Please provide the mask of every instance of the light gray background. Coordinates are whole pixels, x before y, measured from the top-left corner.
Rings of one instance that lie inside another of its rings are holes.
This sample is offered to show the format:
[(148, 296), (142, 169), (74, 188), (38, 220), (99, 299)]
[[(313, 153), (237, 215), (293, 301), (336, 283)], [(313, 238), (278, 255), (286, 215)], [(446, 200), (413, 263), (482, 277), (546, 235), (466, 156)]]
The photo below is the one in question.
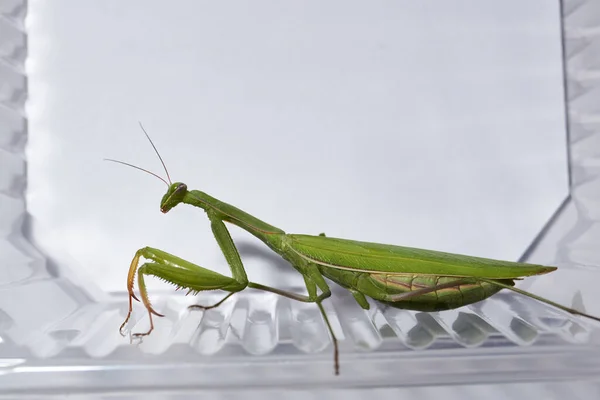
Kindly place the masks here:
[[(127, 269), (135, 250), (148, 244), (224, 273), (229, 270), (211, 235), (208, 221), (200, 210), (182, 206), (163, 216), (158, 208), (165, 184), (136, 171), (101, 161), (105, 157), (121, 159), (163, 174), (159, 163), (136, 123), (142, 121), (163, 155), (173, 177), (243, 209), (289, 232), (310, 233), (442, 250), (512, 260), (518, 258), (567, 193), (565, 134), (558, 2), (539, 1), (313, 1), (295, 2), (257, 1), (216, 2), (200, 1), (53, 1), (30, 0), (28, 77), (29, 81), (28, 206), (34, 220), (33, 235), (50, 255), (107, 291), (124, 290)], [(258, 256), (244, 258), (251, 279), (268, 284), (280, 281), (280, 271)], [(250, 236), (232, 227), (234, 241), (251, 241)], [(152, 280), (150, 288), (162, 286)]]

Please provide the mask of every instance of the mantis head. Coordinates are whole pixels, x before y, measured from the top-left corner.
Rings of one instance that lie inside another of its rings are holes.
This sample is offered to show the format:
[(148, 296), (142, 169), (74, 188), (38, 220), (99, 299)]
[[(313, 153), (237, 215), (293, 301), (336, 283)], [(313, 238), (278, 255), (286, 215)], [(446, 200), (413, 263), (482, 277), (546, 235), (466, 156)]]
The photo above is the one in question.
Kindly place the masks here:
[(166, 213), (174, 207), (181, 203), (187, 193), (187, 187), (184, 183), (176, 182), (171, 184), (163, 197), (161, 201), (160, 209), (162, 213)]
[(143, 132), (152, 146), (162, 165), (166, 174), (167, 180), (155, 173), (135, 165), (121, 161), (112, 159), (105, 159), (106, 161), (110, 161), (128, 166), (142, 171), (159, 179), (167, 185), (168, 189), (161, 201), (160, 209), (162, 213), (166, 213), (184, 200), (184, 198), (188, 192), (187, 187), (184, 183), (178, 182), (172, 183), (169, 173), (163, 160), (160, 154), (141, 123), (140, 126)]

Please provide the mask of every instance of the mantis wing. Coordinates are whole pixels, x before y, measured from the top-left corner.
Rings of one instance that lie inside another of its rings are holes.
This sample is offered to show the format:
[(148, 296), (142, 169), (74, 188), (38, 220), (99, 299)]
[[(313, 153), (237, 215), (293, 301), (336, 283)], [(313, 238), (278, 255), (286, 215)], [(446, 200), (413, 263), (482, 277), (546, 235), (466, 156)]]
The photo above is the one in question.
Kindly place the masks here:
[(291, 239), (289, 245), (294, 251), (308, 260), (320, 265), (333, 268), (366, 272), (370, 273), (401, 274), (414, 274), (465, 277), (499, 279), (511, 279), (528, 276), (544, 274), (556, 270), (556, 267), (552, 267), (505, 261), (406, 247), (318, 236), (292, 234), (287, 236)]

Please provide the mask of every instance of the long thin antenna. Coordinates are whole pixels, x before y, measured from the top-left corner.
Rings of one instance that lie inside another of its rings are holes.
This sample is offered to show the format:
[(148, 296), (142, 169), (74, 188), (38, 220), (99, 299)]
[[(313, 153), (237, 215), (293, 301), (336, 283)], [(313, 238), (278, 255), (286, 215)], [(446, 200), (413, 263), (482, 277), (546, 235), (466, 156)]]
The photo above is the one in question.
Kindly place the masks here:
[(161, 163), (166, 173), (169, 183), (169, 184), (173, 184), (172, 183), (169, 173), (163, 160), (160, 154), (155, 146), (153, 142), (144, 128), (141, 122), (138, 122), (142, 130), (151, 144)]
[(156, 177), (165, 183), (168, 187), (170, 186), (168, 182), (163, 178), (156, 174), (143, 168), (122, 161), (111, 159), (104, 159), (105, 161), (109, 161), (121, 164), (140, 170)]

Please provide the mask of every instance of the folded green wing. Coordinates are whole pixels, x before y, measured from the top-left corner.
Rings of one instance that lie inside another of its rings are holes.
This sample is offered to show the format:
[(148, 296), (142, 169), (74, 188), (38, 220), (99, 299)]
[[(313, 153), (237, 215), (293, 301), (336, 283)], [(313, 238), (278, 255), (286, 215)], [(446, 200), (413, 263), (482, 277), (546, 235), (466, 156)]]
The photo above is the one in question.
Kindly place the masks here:
[(370, 272), (378, 272), (392, 274), (423, 274), (447, 276), (507, 279), (543, 274), (556, 270), (556, 267), (552, 267), (496, 260), (413, 248), (317, 236), (291, 234), (287, 236), (291, 239), (289, 244), (294, 251), (318, 264), (336, 268)]

